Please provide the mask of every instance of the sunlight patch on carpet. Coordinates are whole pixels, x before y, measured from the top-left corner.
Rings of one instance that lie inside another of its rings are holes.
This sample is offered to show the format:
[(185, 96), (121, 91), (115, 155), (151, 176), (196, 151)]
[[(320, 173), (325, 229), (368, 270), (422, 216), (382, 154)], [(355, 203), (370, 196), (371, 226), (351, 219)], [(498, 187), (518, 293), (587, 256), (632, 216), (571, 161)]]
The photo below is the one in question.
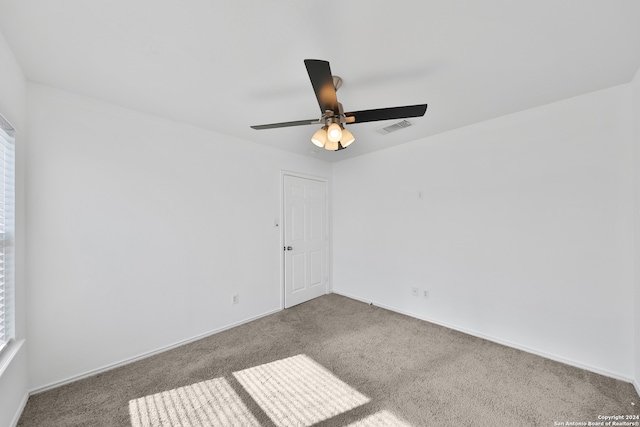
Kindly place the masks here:
[(371, 400), (348, 385), (306, 355), (299, 355), (236, 372), (233, 374), (240, 383), (262, 409), (278, 427), (303, 426), (309, 426), (337, 415), (369, 402)]
[(259, 427), (260, 425), (225, 378), (218, 378), (135, 399), (129, 402), (129, 409), (132, 427), (164, 427), (181, 426), (198, 427), (221, 426), (234, 426)]
[(367, 417), (350, 424), (345, 427), (411, 427), (411, 425), (404, 422), (391, 413), (385, 410), (377, 412)]
[[(308, 427), (349, 411), (370, 402), (369, 398), (342, 381), (325, 368), (307, 356), (302, 354), (232, 373), (235, 379), (250, 396), (243, 395), (245, 400), (253, 409), (253, 414), (226, 378), (222, 377), (146, 396), (129, 401), (129, 411), (132, 427), (208, 427), (212, 426), (233, 427), (260, 427), (257, 417), (268, 416), (277, 427)], [(384, 410), (371, 414), (344, 427), (412, 427), (388, 411)], [(264, 413), (257, 411), (256, 403)]]

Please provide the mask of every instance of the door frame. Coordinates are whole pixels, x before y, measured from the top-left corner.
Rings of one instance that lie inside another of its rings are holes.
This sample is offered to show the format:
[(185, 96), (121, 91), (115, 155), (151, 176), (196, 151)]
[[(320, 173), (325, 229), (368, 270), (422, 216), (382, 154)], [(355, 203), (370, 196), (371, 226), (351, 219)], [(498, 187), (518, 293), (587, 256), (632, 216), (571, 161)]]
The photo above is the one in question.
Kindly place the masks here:
[(280, 310), (284, 310), (285, 306), (285, 285), (285, 255), (283, 250), (285, 237), (285, 219), (284, 215), (285, 209), (285, 197), (284, 184), (285, 176), (289, 176), (322, 182), (324, 184), (325, 196), (325, 204), (324, 208), (325, 218), (325, 248), (326, 253), (325, 276), (325, 295), (332, 289), (331, 281), (332, 275), (332, 264), (331, 245), (330, 238), (331, 234), (330, 230), (329, 203), (330, 198), (329, 189), (329, 178), (285, 170), (280, 170), (280, 219), (279, 223), (280, 229), (280, 243), (278, 248), (280, 255)]

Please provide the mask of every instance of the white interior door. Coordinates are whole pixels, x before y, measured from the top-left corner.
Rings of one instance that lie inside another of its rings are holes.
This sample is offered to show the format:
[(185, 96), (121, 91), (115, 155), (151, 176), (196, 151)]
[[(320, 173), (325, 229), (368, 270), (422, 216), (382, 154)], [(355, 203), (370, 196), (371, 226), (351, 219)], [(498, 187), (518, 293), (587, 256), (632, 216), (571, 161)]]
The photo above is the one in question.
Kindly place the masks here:
[(284, 263), (285, 309), (325, 294), (327, 290), (327, 250), (326, 187), (325, 182), (288, 175), (284, 175)]

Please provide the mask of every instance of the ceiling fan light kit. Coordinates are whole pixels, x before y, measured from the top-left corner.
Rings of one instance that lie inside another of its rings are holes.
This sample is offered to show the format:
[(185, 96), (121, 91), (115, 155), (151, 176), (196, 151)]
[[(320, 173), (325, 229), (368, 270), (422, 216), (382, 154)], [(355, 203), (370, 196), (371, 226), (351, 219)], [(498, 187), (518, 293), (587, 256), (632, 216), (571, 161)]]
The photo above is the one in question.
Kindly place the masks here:
[(342, 136), (342, 130), (339, 124), (335, 123), (332, 123), (328, 128), (327, 130), (328, 140), (332, 142), (339, 142)]
[(333, 142), (328, 140), (324, 147), (326, 150), (335, 151), (339, 150), (340, 148), (339, 142), (337, 141)]
[(324, 124), (324, 126), (316, 131), (311, 138), (312, 143), (321, 148), (332, 151), (337, 151), (345, 148), (355, 141), (354, 135), (343, 126), (347, 124), (358, 123), (414, 117), (420, 117), (424, 115), (427, 108), (427, 104), (357, 111), (344, 113), (343, 107), (337, 100), (336, 92), (342, 84), (342, 79), (331, 74), (329, 62), (321, 60), (306, 59), (304, 62), (323, 116), (318, 120), (313, 119), (252, 126), (250, 127), (257, 130), (313, 124)]
[[(312, 143), (320, 148), (324, 148), (327, 150), (334, 151), (340, 149), (340, 147), (345, 148), (355, 141), (355, 136), (341, 124), (331, 123), (330, 125), (326, 125), (316, 131), (311, 138)], [(339, 142), (340, 146), (336, 145)]]
[(316, 131), (312, 137), (311, 139), (312, 143), (319, 147), (319, 148), (323, 148), (325, 145), (327, 141), (327, 126), (324, 126)]
[(352, 133), (348, 130), (343, 128), (342, 131), (342, 137), (340, 141), (340, 143), (343, 147), (344, 148), (348, 147), (351, 143), (355, 141), (355, 138)]

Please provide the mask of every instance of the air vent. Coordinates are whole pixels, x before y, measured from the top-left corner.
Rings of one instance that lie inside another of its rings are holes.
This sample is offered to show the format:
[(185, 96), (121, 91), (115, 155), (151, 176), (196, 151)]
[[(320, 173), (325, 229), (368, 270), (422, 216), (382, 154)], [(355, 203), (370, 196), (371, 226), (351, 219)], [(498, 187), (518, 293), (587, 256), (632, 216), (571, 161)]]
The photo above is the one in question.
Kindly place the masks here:
[(411, 122), (407, 120), (403, 120), (394, 124), (384, 127), (376, 129), (377, 132), (384, 135), (412, 126)]

